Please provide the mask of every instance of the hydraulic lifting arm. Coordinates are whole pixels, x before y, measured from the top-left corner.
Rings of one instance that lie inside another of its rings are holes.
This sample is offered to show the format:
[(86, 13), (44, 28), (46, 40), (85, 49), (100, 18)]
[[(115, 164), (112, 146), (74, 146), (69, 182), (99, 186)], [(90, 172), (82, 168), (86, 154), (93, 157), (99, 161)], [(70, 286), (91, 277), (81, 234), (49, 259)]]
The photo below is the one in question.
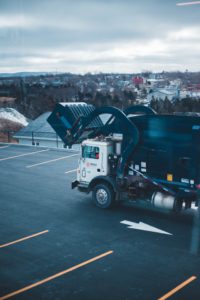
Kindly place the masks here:
[[(101, 135), (106, 136), (110, 134), (117, 133), (123, 134), (122, 148), (121, 157), (118, 164), (117, 169), (117, 175), (116, 173), (118, 179), (123, 179), (125, 172), (126, 167), (128, 164), (134, 153), (134, 151), (139, 141), (139, 132), (137, 128), (128, 118), (122, 111), (114, 107), (104, 107), (95, 109), (85, 116), (81, 115), (76, 119), (72, 126), (68, 126), (69, 123), (65, 115), (65, 121), (61, 123), (65, 132), (65, 136), (59, 134), (58, 130), (57, 132), (58, 134), (65, 144), (70, 146), (76, 143), (81, 141), (86, 138), (93, 138)], [(95, 122), (95, 119), (98, 119), (101, 114), (109, 114), (110, 116), (108, 120), (105, 124), (99, 122), (99, 125), (91, 129), (91, 124)], [(48, 118), (48, 121), (52, 127), (51, 118)], [(59, 120), (60, 115), (56, 116)]]
[(136, 114), (141, 113), (147, 115), (154, 115), (157, 113), (154, 110), (149, 107), (138, 105), (134, 105), (136, 106), (130, 106), (125, 109), (124, 112), (126, 116), (133, 114)]

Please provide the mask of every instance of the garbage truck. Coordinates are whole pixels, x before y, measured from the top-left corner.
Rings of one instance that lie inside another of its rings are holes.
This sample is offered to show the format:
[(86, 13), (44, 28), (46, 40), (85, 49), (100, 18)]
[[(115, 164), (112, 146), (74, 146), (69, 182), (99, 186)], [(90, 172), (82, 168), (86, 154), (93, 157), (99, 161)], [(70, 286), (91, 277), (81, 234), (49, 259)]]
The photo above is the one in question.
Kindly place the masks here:
[(196, 116), (158, 114), (149, 107), (136, 105), (128, 107), (123, 111), (115, 107), (104, 107), (96, 108), (92, 105), (80, 102), (81, 103), (58, 103), (47, 120), (66, 146), (70, 147), (74, 144), (81, 143), (81, 149), (76, 178), (71, 185), (72, 189), (77, 188), (81, 192), (92, 193), (92, 198), (98, 207), (106, 209), (125, 199), (136, 201), (142, 200), (158, 208), (178, 212), (183, 209), (187, 209), (194, 205), (198, 206), (200, 185), (200, 117)]

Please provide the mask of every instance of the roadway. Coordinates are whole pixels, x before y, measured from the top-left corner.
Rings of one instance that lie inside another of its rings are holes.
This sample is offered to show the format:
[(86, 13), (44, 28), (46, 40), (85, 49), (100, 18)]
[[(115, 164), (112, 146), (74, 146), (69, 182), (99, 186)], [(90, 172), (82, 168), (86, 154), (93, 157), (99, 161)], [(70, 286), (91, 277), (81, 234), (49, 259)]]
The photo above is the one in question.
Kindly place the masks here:
[[(67, 299), (71, 300), (80, 299), (90, 300), (101, 299), (138, 300), (191, 299), (196, 300), (200, 299), (200, 254), (191, 254), (191, 236), (194, 218), (196, 211), (192, 209), (176, 215), (151, 209), (146, 209), (142, 206), (126, 203), (111, 210), (102, 210), (94, 206), (91, 200), (91, 195), (83, 194), (70, 188), (71, 181), (76, 177), (75, 170), (77, 166), (78, 153), (70, 150), (58, 150), (1, 144), (0, 149), (0, 201), (1, 205), (0, 220), (0, 299)], [(165, 234), (130, 228), (121, 222), (125, 220), (136, 223), (142, 222), (171, 234)]]

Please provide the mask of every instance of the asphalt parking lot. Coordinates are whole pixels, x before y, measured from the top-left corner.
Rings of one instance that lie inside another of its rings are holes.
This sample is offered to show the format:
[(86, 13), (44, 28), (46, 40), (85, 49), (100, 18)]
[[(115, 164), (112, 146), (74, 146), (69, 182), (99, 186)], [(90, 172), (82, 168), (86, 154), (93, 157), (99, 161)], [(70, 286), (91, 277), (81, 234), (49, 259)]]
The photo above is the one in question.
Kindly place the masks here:
[[(49, 149), (1, 144), (0, 149), (0, 201), (1, 205), (0, 220), (0, 299), (99, 299), (137, 299), (141, 300), (166, 299), (200, 299), (200, 254), (191, 254), (191, 237), (194, 216), (196, 211), (192, 209), (177, 215), (147, 209), (127, 203), (110, 210), (102, 210), (94, 206), (90, 196), (71, 189), (70, 184), (76, 175), (75, 170), (77, 166), (78, 152), (66, 150), (61, 151)], [(125, 221), (137, 223), (141, 222), (157, 228), (169, 234), (134, 229), (121, 222)]]

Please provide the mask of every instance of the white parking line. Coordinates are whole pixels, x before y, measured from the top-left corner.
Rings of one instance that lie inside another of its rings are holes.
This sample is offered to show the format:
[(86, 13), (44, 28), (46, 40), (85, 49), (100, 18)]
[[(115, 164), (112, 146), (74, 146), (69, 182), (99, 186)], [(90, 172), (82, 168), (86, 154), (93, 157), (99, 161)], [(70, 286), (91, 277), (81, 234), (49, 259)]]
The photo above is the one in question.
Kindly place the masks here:
[(12, 159), (24, 156), (32, 155), (35, 154), (47, 151), (49, 151), (49, 149), (47, 149), (45, 150), (38, 151), (22, 154), (18, 155), (5, 158), (1, 158), (0, 161), (3, 161)]
[(72, 154), (74, 155), (70, 155), (66, 156), (51, 160), (42, 162), (40, 163), (35, 164), (26, 166), (26, 168), (30, 168), (41, 165), (53, 162), (64, 159), (79, 155), (80, 154)]
[(78, 170), (76, 169), (72, 169), (74, 170), (70, 170), (64, 173), (66, 174), (70, 173), (75, 172)]
[(0, 149), (6, 148), (11, 146), (6, 145), (8, 146), (0, 146)]

